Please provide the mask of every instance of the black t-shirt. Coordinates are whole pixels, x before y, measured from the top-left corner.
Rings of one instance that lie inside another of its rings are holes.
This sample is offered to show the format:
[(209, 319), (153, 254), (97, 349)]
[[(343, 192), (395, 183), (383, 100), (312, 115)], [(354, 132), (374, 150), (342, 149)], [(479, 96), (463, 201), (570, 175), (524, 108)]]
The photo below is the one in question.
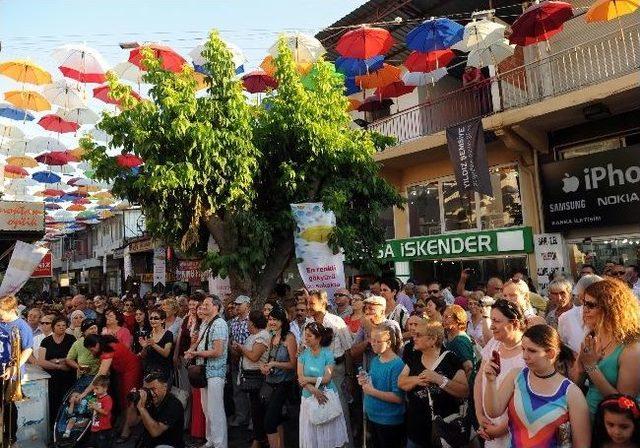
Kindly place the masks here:
[[(65, 334), (61, 343), (59, 344), (55, 342), (52, 335), (45, 337), (39, 346), (46, 349), (46, 360), (59, 359), (66, 359), (68, 353), (71, 347), (76, 340), (74, 336), (69, 334)], [(75, 377), (75, 371), (53, 370), (45, 369), (52, 377), (52, 381), (72, 378), (71, 379), (72, 381)]]
[(147, 347), (145, 355), (143, 359), (143, 366), (145, 374), (149, 373), (154, 370), (164, 372), (165, 374), (171, 371), (173, 367), (173, 354), (174, 350), (173, 341), (173, 335), (171, 331), (166, 330), (157, 344), (164, 349), (167, 343), (171, 343), (172, 347), (169, 355), (166, 359), (152, 347)]
[(408, 365), (410, 360), (411, 359), (417, 356), (419, 359), (421, 356), (421, 352), (415, 350), (414, 346), (414, 342), (413, 339), (411, 339), (407, 341), (407, 342), (404, 346), (404, 347), (402, 351), (402, 359), (405, 364)]
[(184, 448), (184, 410), (179, 400), (168, 392), (165, 398), (157, 408), (153, 407), (149, 410), (149, 414), (154, 420), (167, 426), (167, 430), (155, 438), (151, 437), (146, 428), (142, 437), (144, 447), (151, 448), (161, 445), (167, 445), (176, 448)]
[(132, 346), (132, 350), (135, 354), (139, 354), (141, 352), (142, 348), (139, 342), (139, 337), (147, 337), (151, 334), (151, 330), (150, 326), (146, 325), (141, 327), (137, 322), (134, 327), (133, 334)]
[[(408, 392), (407, 397), (407, 408), (406, 412), (407, 434), (408, 438), (419, 445), (426, 447), (431, 444), (431, 410), (429, 404), (429, 399), (426, 387), (419, 386)], [(435, 414), (445, 417), (459, 411), (460, 401), (437, 386), (432, 386), (428, 388), (434, 404)], [(450, 379), (454, 377), (458, 370), (462, 370), (462, 364), (457, 356), (449, 351), (434, 371)], [(407, 363), (410, 370), (409, 376), (417, 376), (426, 368), (422, 363), (420, 352), (416, 352), (416, 356), (410, 357)]]

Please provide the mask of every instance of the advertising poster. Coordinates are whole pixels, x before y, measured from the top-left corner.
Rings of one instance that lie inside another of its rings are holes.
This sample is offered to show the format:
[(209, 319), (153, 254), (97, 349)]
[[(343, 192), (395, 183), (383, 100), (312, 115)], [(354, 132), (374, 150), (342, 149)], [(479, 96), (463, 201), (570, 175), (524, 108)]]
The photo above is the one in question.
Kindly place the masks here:
[(331, 298), (335, 289), (345, 287), (344, 262), (344, 257), (342, 253), (334, 254), (328, 244), (328, 238), (336, 223), (334, 212), (324, 210), (322, 203), (291, 204), (292, 211), (296, 224), (294, 235), (295, 251), (298, 262), (298, 269), (306, 289), (327, 289)]
[(0, 286), (0, 296), (17, 293), (29, 279), (34, 271), (48, 251), (47, 248), (30, 244), (17, 240), (15, 246), (1, 285)]
[(490, 175), (488, 166), (482, 121), (478, 118), (446, 129), (447, 144), (451, 161), (453, 165), (457, 184), (460, 192), (478, 192), (484, 195), (493, 196)]
[(166, 249), (162, 247), (158, 247), (154, 249), (153, 278), (153, 285), (158, 285), (159, 283), (166, 286)]
[(542, 295), (547, 295), (548, 286), (556, 274), (560, 274), (564, 273), (565, 262), (564, 251), (564, 242), (561, 234), (557, 233), (545, 233), (543, 234), (534, 234), (534, 241), (537, 269), (537, 278), (539, 286), (539, 293)]

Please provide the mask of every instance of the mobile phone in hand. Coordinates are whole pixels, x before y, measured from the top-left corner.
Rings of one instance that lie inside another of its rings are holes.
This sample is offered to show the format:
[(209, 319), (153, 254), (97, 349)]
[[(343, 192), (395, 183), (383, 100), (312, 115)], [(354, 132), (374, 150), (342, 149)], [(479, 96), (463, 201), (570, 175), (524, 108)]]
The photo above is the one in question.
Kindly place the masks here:
[(491, 362), (497, 365), (497, 368), (494, 368), (495, 372), (496, 370), (496, 375), (499, 375), (501, 370), (500, 365), (501, 361), (500, 360), (500, 355), (498, 351), (496, 350), (495, 349), (492, 353)]

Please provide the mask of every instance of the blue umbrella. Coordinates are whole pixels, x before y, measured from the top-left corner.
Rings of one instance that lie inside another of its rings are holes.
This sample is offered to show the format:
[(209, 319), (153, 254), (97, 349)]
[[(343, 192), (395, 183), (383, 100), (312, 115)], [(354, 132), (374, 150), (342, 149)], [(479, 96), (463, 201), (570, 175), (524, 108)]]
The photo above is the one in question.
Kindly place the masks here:
[(43, 199), (43, 202), (48, 203), (57, 203), (64, 202), (62, 198), (58, 197), (48, 197)]
[(69, 194), (66, 194), (61, 197), (61, 199), (65, 202), (72, 202), (77, 199), (78, 199), (78, 196), (73, 195)]
[(374, 56), (368, 59), (349, 58), (343, 57), (338, 57), (335, 62), (336, 71), (340, 72), (349, 77), (359, 76), (374, 72), (383, 66), (384, 58), (383, 54), (382, 55)]
[[(210, 75), (210, 74), (204, 65), (200, 65), (193, 62), (194, 71), (195, 71), (204, 75)], [(238, 75), (242, 73), (244, 73), (244, 65), (239, 65), (235, 70), (235, 74)]]
[(355, 82), (355, 78), (353, 77), (346, 77), (345, 80), (345, 95), (347, 95), (348, 96), (361, 91), (361, 89)]
[(412, 50), (425, 53), (437, 50), (447, 49), (456, 43), (462, 40), (464, 32), (464, 27), (456, 22), (446, 18), (438, 18), (425, 21), (408, 33), (406, 38), (407, 46)]
[(61, 181), (61, 177), (54, 173), (49, 171), (41, 171), (33, 174), (32, 177), (35, 180), (41, 183), (57, 183)]
[(34, 120), (34, 116), (26, 111), (5, 103), (0, 104), (0, 116), (6, 118), (18, 121), (30, 121)]

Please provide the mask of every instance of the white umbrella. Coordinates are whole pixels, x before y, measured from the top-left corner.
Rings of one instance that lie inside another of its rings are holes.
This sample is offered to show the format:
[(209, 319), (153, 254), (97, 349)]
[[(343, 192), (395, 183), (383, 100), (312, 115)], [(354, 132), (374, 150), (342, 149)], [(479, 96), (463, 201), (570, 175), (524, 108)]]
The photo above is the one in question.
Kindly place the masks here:
[[(248, 61), (242, 50), (235, 44), (223, 41), (232, 55), (232, 59), (235, 67), (237, 69), (242, 66)], [(196, 65), (203, 65), (208, 61), (202, 56), (202, 52), (204, 49), (204, 44), (200, 44), (188, 53)]]
[(3, 141), (6, 139), (23, 139), (25, 136), (24, 132), (19, 128), (13, 125), (0, 123), (0, 135)]
[(82, 178), (74, 183), (76, 187), (80, 186), (89, 187), (87, 186), (94, 187), (101, 187), (101, 184), (91, 179), (86, 178)]
[(516, 45), (510, 45), (506, 39), (493, 43), (486, 47), (477, 48), (468, 53), (467, 66), (470, 66), (480, 68), (492, 65), (497, 65), (504, 60), (513, 55)]
[[(314, 37), (303, 33), (296, 32), (294, 33), (285, 33), (280, 37), (284, 39), (286, 44), (293, 54), (294, 60), (299, 63), (314, 63), (322, 55), (327, 52), (320, 41)], [(278, 47), (279, 41), (275, 42), (268, 51), (275, 58), (278, 54)]]
[(61, 108), (57, 110), (57, 114), (65, 120), (77, 123), (80, 125), (95, 124), (100, 119), (99, 115), (90, 109), (85, 107), (76, 107), (78, 108), (67, 109)]
[[(72, 175), (76, 173), (76, 169), (71, 166), (67, 164), (67, 165), (50, 166), (49, 171), (59, 174), (66, 175)], [(54, 187), (49, 187), (52, 188)]]
[(405, 85), (410, 86), (424, 86), (429, 84), (433, 84), (448, 74), (446, 67), (442, 67), (437, 69), (430, 72), (407, 72), (402, 76), (402, 80)]
[(0, 149), (3, 154), (7, 156), (21, 156), (26, 155), (27, 152), (37, 152), (35, 151), (27, 151), (27, 146), (30, 140), (21, 139), (19, 140), (11, 140), (4, 142), (0, 145)]
[(503, 40), (506, 27), (507, 26), (485, 19), (477, 21), (472, 21), (465, 26), (463, 37), (461, 41), (451, 48), (464, 51), (470, 51), (477, 48), (485, 48), (494, 43)]
[(137, 66), (127, 61), (125, 61), (120, 63), (113, 67), (111, 71), (112, 71), (121, 79), (133, 82), (139, 84), (143, 82), (142, 78), (145, 73)]
[[(68, 68), (80, 74), (89, 75), (104, 75), (108, 69), (108, 65), (100, 53), (96, 50), (83, 44), (67, 44), (53, 50), (52, 55), (60, 67)], [(77, 79), (74, 75), (70, 77)], [(95, 82), (92, 80), (89, 82)]]
[(83, 100), (81, 91), (76, 83), (70, 83), (66, 80), (62, 79), (44, 87), (42, 92), (43, 96), (49, 100), (53, 104), (69, 109), (86, 107), (85, 101)]
[(84, 135), (90, 137), (93, 141), (103, 142), (107, 143), (111, 141), (112, 137), (102, 130), (94, 127), (86, 131)]
[(68, 149), (64, 144), (57, 139), (53, 138), (39, 136), (32, 139), (26, 144), (26, 152), (33, 152), (64, 151)]

